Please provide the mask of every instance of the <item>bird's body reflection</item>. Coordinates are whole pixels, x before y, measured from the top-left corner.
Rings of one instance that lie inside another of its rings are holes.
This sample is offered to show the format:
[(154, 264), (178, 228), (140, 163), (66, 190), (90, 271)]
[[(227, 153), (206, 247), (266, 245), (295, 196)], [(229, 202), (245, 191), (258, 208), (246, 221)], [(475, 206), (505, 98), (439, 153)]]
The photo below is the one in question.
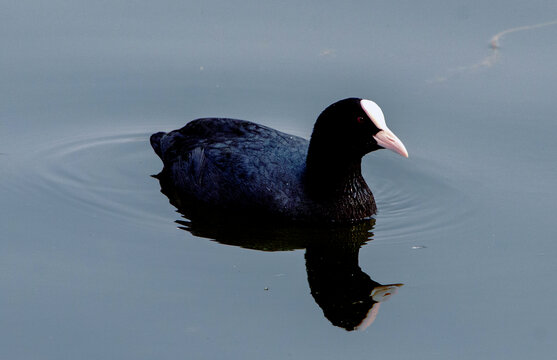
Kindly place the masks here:
[[(383, 285), (373, 280), (361, 270), (358, 260), (359, 249), (373, 237), (372, 231), (376, 220), (370, 219), (351, 225), (325, 226), (281, 224), (270, 224), (260, 220), (231, 218), (227, 219), (210, 219), (206, 217), (177, 221), (181, 229), (191, 232), (195, 236), (208, 238), (224, 244), (263, 251), (284, 251), (306, 249), (305, 257), (308, 281), (312, 296), (322, 309), (325, 316), (333, 325), (349, 330), (363, 330), (375, 320), (380, 303), (391, 297), (402, 284)], [(192, 217), (187, 207), (176, 194), (160, 173), (157, 177), (161, 185), (161, 191), (186, 219)]]
[(335, 236), (320, 244), (315, 243), (307, 247), (305, 255), (309, 286), (315, 300), (323, 310), (325, 316), (335, 325), (350, 330), (358, 329), (363, 330), (375, 320), (381, 302), (386, 300), (397, 291), (401, 284), (382, 285), (372, 279), (362, 271), (358, 263), (359, 248), (367, 241), (367, 236), (358, 229), (353, 228), (334, 232)]

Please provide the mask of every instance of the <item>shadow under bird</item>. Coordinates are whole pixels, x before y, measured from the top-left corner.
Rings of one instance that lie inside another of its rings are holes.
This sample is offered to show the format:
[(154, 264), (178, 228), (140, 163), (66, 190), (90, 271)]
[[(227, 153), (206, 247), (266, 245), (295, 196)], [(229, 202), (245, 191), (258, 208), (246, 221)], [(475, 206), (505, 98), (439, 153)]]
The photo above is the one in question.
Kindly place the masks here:
[(389, 149), (407, 158), (408, 152), (403, 144), (386, 125), (384, 115), (379, 106), (372, 101), (358, 98), (347, 98), (330, 105), (317, 118), (310, 141), (248, 121), (224, 118), (203, 118), (192, 121), (182, 128), (168, 133), (160, 132), (153, 134), (150, 139), (152, 147), (163, 162), (164, 168), (156, 177), (174, 192), (173, 197), (179, 199), (181, 207), (189, 218), (215, 217), (220, 218), (246, 216), (275, 220), (317, 223), (351, 223), (368, 218), (376, 213), (377, 209), (373, 195), (361, 174), (361, 158), (368, 153), (380, 149)]

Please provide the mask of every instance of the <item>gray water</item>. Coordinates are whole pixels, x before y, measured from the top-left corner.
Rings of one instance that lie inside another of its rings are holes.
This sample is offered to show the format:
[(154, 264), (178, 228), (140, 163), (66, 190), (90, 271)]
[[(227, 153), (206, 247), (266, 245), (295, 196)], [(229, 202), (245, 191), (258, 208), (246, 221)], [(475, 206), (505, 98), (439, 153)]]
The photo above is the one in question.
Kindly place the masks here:
[[(557, 156), (557, 70), (557, 2), (516, 0), (467, 3), (457, 1), (325, 2), (123, 2), (3, 1), (0, 25), (0, 245), (0, 359), (493, 359), (554, 358), (556, 350), (556, 266)], [(171, 205), (151, 176), (163, 167), (147, 142), (154, 131), (174, 129), (199, 116), (229, 116), (253, 121), (308, 138), (316, 116), (330, 103), (349, 96), (369, 98), (381, 105), (390, 128), (402, 139), (411, 155), (407, 160), (383, 150), (364, 157), (363, 172), (378, 201), (379, 212), (373, 225), (336, 235), (318, 228), (303, 233), (287, 230), (271, 234), (252, 228), (198, 232)], [(312, 254), (323, 252), (328, 262), (345, 253), (347, 259), (339, 273), (358, 273), (364, 284), (405, 284), (381, 306), (372, 324), (349, 332), (329, 315), (329, 303), (314, 296), (316, 286), (333, 286), (327, 266), (312, 263)]]

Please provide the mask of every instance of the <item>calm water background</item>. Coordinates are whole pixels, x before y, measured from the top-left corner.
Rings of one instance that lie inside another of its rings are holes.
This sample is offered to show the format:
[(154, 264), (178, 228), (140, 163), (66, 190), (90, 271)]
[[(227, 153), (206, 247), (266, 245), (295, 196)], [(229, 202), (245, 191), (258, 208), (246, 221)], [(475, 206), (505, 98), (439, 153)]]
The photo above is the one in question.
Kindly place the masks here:
[[(505, 33), (497, 49), (489, 48), (489, 40), (500, 31), (557, 20), (556, 1), (513, 1), (467, 2), (456, 1), (311, 2), (124, 2), (2, 1), (0, 69), (0, 359), (368, 359), (495, 359), (552, 358), (556, 351), (556, 274), (557, 140), (557, 24)], [(377, 282), (406, 284), (382, 307), (374, 323), (364, 331), (347, 331), (330, 323), (310, 294), (303, 250), (265, 252), (217, 243), (176, 228), (180, 216), (159, 191), (158, 182), (148, 176), (161, 170), (161, 163), (147, 144), (149, 133), (174, 129), (200, 116), (228, 116), (251, 120), (302, 136), (309, 136), (315, 118), (325, 106), (348, 95), (369, 98), (381, 104), (389, 124), (407, 146), (411, 157), (407, 160), (385, 151), (364, 157), (363, 172), (376, 196), (380, 210), (370, 241), (358, 252), (361, 269)]]

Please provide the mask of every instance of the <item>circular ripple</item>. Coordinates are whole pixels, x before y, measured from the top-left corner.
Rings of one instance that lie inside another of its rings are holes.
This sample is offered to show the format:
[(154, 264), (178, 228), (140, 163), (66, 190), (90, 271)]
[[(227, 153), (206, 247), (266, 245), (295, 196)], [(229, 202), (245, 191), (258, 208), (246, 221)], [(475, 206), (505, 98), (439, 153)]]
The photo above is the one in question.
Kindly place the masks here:
[(123, 219), (143, 224), (168, 223), (168, 218), (156, 213), (155, 209), (160, 209), (160, 204), (165, 202), (157, 191), (158, 183), (148, 175), (157, 173), (158, 159), (152, 151), (149, 142), (150, 131), (137, 131), (107, 134), (97, 133), (78, 137), (64, 138), (45, 144), (38, 145), (36, 150), (30, 157), (30, 163), (33, 173), (26, 176), (26, 181), (33, 183), (24, 185), (26, 189), (36, 186), (42, 194), (53, 195), (64, 201), (74, 203), (92, 213), (103, 213), (118, 219)]
[(377, 202), (378, 210), (374, 232), (375, 244), (379, 241), (400, 242), (411, 242), (415, 238), (430, 235), (448, 234), (466, 226), (465, 222), (466, 216), (472, 209), (470, 202), (458, 188), (456, 182), (446, 178), (445, 171), (442, 167), (420, 158), (414, 157), (409, 161), (382, 157), (370, 159), (370, 172), (364, 174)]
[[(53, 194), (66, 201), (92, 212), (101, 212), (113, 217), (143, 224), (169, 226), (169, 219), (177, 217), (166, 198), (158, 192), (158, 183), (148, 175), (159, 172), (161, 165), (148, 143), (151, 131), (139, 130), (108, 134), (92, 133), (85, 136), (59, 139), (53, 142), (38, 145), (25, 167), (33, 169), (32, 173), (27, 172), (16, 186), (27, 191), (34, 186), (47, 195)], [(423, 239), (424, 235), (454, 232), (460, 226), (464, 226), (463, 221), (470, 210), (469, 202), (450, 180), (445, 180), (443, 168), (422, 159), (414, 157), (409, 161), (391, 157), (371, 155), (364, 159), (364, 175), (374, 194), (379, 209), (374, 230), (374, 243), (386, 241), (390, 243), (410, 242), (417, 236)]]

